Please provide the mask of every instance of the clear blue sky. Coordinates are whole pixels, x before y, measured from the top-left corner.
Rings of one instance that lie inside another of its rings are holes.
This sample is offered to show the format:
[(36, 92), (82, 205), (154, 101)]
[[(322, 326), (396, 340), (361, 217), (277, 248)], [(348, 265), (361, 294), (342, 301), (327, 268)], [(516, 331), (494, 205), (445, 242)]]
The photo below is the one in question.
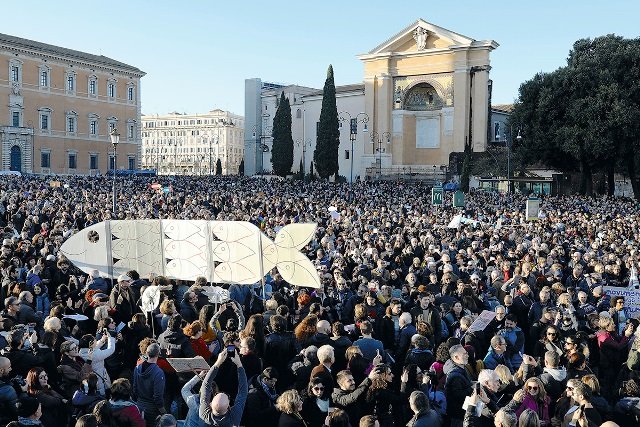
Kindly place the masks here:
[(493, 39), (501, 45), (492, 55), (493, 100), (495, 104), (512, 102), (517, 95), (519, 85), (539, 71), (550, 71), (564, 64), (573, 43), (576, 39), (614, 33), (631, 38), (640, 37), (640, 2), (636, 0), (606, 1), (580, 0), (498, 1), (473, 1), (461, 0), (457, 2), (356, 0), (292, 1), (135, 1), (112, 0), (108, 2), (24, 0), (13, 4), (15, 19), (4, 19), (0, 32), (74, 49), (104, 55), (140, 68), (147, 73), (142, 82), (142, 110), (144, 114), (160, 114), (175, 110), (189, 113), (206, 112), (216, 107), (244, 115), (244, 78), (259, 77), (264, 80), (322, 88), (327, 66), (333, 64), (337, 85), (362, 82), (363, 68), (356, 55), (365, 53), (419, 18), (475, 39)]

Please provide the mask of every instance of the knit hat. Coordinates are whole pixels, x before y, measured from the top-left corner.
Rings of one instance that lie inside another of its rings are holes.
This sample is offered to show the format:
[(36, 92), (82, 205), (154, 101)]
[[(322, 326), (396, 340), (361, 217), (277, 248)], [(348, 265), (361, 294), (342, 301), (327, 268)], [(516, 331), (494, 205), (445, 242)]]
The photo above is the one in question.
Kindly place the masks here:
[(30, 397), (23, 397), (19, 399), (16, 405), (17, 407), (18, 414), (20, 417), (27, 418), (33, 416), (37, 411), (40, 405), (40, 401), (36, 398)]

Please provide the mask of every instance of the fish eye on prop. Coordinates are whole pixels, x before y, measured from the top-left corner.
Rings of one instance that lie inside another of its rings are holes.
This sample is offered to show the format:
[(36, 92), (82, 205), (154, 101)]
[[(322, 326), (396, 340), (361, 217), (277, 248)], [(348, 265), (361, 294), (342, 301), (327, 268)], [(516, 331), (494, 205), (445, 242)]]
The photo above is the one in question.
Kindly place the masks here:
[(98, 231), (92, 230), (88, 232), (87, 237), (89, 242), (92, 243), (97, 243), (99, 240), (100, 239)]

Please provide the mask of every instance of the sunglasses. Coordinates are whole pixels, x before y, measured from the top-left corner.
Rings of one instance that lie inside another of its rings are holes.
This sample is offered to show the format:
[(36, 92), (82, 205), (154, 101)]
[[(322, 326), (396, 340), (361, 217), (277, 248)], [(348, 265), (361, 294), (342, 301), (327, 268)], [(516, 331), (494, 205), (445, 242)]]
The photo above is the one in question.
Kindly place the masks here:
[(557, 333), (553, 333), (551, 332), (546, 334), (549, 336), (557, 336)]
[(540, 388), (537, 386), (527, 386), (527, 389), (532, 391), (536, 391)]
[(313, 390), (318, 391), (323, 391), (324, 389), (324, 387), (315, 386), (314, 385)]

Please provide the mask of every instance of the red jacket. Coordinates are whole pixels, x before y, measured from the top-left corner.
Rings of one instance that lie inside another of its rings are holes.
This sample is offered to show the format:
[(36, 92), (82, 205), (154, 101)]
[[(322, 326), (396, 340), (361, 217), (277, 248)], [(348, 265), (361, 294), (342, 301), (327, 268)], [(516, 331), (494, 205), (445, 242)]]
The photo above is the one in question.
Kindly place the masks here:
[(191, 344), (194, 351), (196, 355), (201, 356), (208, 362), (212, 354), (202, 337), (201, 337), (197, 339), (190, 339)]

